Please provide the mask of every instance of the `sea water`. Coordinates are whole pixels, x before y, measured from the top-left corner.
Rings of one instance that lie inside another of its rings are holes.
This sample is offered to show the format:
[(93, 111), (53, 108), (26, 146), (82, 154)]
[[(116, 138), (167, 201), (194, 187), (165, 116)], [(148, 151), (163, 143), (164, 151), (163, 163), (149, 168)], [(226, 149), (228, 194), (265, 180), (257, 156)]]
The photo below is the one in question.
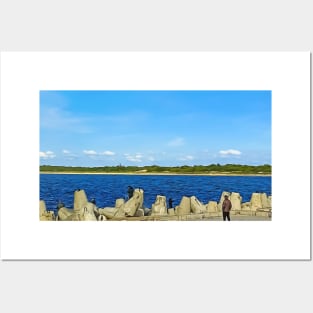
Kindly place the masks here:
[(208, 176), (176, 175), (140, 175), (88, 174), (40, 174), (40, 200), (45, 200), (47, 209), (55, 211), (59, 201), (63, 202), (66, 208), (73, 208), (74, 191), (78, 189), (84, 189), (89, 201), (95, 199), (97, 206), (101, 208), (106, 207), (114, 207), (116, 198), (122, 198), (127, 199), (127, 189), (129, 185), (135, 188), (142, 188), (144, 191), (144, 207), (150, 208), (155, 201), (157, 195), (165, 195), (168, 202), (169, 197), (173, 199), (173, 206), (179, 205), (182, 196), (196, 196), (199, 200), (205, 204), (209, 201), (219, 201), (223, 191), (234, 192), (238, 192), (242, 197), (242, 202), (249, 202), (253, 192), (267, 193), (267, 196), (271, 195), (271, 176)]

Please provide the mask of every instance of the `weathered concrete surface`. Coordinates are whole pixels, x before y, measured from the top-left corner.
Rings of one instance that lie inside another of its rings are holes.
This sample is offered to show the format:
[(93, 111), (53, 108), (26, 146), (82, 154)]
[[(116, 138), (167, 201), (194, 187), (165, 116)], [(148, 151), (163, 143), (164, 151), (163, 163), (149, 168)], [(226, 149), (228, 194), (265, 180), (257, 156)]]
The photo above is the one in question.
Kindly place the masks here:
[(176, 215), (175, 214), (175, 209), (174, 208), (170, 208), (169, 210), (168, 208), (168, 214), (172, 216)]
[(244, 202), (246, 203), (242, 203), (241, 208), (241, 210), (247, 211), (251, 211), (251, 203), (249, 202)]
[(183, 196), (180, 203), (175, 209), (177, 215), (183, 215), (190, 214), (191, 212), (191, 201), (189, 197)]
[(103, 208), (99, 208), (98, 210), (99, 214), (104, 216), (109, 219), (114, 218), (115, 215), (116, 217), (117, 210), (116, 208), (110, 207), (107, 207)]
[(119, 208), (125, 204), (125, 200), (122, 198), (118, 198), (117, 200), (116, 198), (115, 204), (115, 208), (119, 209)]
[(167, 215), (167, 210), (166, 197), (161, 195), (157, 195), (156, 198), (155, 202), (156, 203), (152, 204), (152, 209), (151, 216), (162, 215)]
[(207, 210), (206, 206), (201, 202), (194, 196), (191, 196), (190, 199), (190, 204), (191, 212), (195, 214), (205, 213)]
[(97, 219), (95, 215), (94, 210), (95, 205), (92, 203), (90, 202), (89, 201), (83, 209), (82, 220), (87, 221), (97, 221)]
[(39, 202), (40, 206), (39, 214), (40, 216), (44, 215), (47, 211), (46, 209), (46, 205), (44, 200), (40, 200)]
[(144, 216), (144, 209), (140, 208), (139, 207), (136, 211), (134, 216), (139, 217)]
[(62, 221), (66, 220), (71, 216), (74, 214), (74, 210), (63, 207), (58, 210), (58, 220)]
[(210, 213), (214, 213), (218, 212), (218, 205), (216, 201), (209, 201), (207, 205), (207, 212)]
[(131, 198), (123, 205), (121, 207), (123, 211), (125, 216), (134, 216), (137, 210), (138, 209), (143, 207), (143, 201), (144, 191), (141, 189), (135, 189), (133, 195), (133, 197)]
[(261, 193), (261, 198), (262, 208), (264, 209), (271, 208), (271, 199), (269, 199), (269, 196), (268, 198), (266, 193)]
[(82, 221), (97, 221), (97, 216), (99, 215), (99, 211), (94, 203), (90, 202), (88, 202), (86, 194), (84, 190), (78, 190), (74, 191), (74, 200), (73, 209), (69, 209), (64, 207), (58, 208), (58, 220), (63, 221), (73, 221), (77, 220)]
[(77, 210), (79, 209), (74, 210), (63, 207), (58, 210), (58, 220), (63, 221), (73, 221), (77, 220), (82, 221), (97, 221), (97, 218), (95, 214), (94, 209), (95, 205), (91, 202), (87, 202), (85, 206), (81, 209)]
[(47, 211), (46, 209), (46, 205), (44, 200), (40, 200), (39, 203), (40, 210), (39, 211), (39, 217), (40, 221), (51, 221), (55, 220), (55, 216), (53, 211)]
[(262, 203), (260, 193), (252, 193), (250, 201), (250, 208), (252, 211), (256, 211), (257, 209), (261, 209), (262, 207)]
[(83, 213), (83, 209), (87, 204), (88, 202), (86, 194), (84, 190), (81, 190), (79, 189), (74, 192), (74, 206), (73, 206), (75, 213)]
[(108, 219), (119, 218), (121, 218), (125, 216), (143, 216), (145, 212), (143, 206), (143, 197), (144, 193), (142, 189), (135, 189), (133, 195), (132, 199), (131, 197), (126, 203), (123, 198), (116, 199), (114, 208), (112, 207), (99, 208), (98, 210), (99, 214), (104, 216)]
[(241, 210), (241, 206), (242, 198), (239, 193), (233, 192), (232, 192), (230, 196), (230, 200), (232, 204), (232, 209), (230, 210), (235, 211), (239, 211)]

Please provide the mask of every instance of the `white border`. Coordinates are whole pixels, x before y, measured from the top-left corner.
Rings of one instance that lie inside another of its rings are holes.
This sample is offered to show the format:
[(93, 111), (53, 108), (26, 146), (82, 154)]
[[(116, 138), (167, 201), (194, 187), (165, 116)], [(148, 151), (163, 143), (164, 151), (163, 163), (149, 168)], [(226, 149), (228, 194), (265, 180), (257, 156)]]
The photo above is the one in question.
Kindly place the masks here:
[[(304, 52), (66, 52), (2, 52), (1, 57), (1, 259), (310, 259), (310, 52)], [(39, 162), (39, 90), (117, 90), (121, 89), (178, 90), (272, 90), (273, 123), (272, 134), (273, 170), (273, 220), (269, 222), (235, 222), (231, 223), (209, 222), (153, 222), (65, 223), (39, 222), (38, 214), (39, 184), (38, 166)], [(296, 168), (297, 172), (289, 173)]]

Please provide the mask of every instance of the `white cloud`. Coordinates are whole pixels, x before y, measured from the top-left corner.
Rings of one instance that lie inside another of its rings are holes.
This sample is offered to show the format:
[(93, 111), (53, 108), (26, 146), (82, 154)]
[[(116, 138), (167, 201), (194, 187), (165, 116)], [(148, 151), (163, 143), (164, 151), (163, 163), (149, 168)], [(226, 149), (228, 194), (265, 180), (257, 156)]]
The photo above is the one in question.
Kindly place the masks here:
[(180, 137), (178, 137), (168, 142), (168, 146), (176, 147), (181, 146), (185, 144), (185, 142), (184, 138)]
[(39, 154), (40, 158), (47, 159), (55, 158), (57, 156), (53, 153), (55, 152), (49, 151), (44, 152), (40, 151)]
[(241, 155), (241, 152), (238, 150), (233, 149), (229, 149), (227, 150), (223, 150), (219, 151), (219, 154), (223, 156), (236, 156)]
[(177, 160), (184, 161), (189, 161), (194, 160), (194, 156), (188, 155), (185, 156), (180, 158)]
[(68, 160), (73, 160), (78, 157), (76, 154), (70, 153), (72, 152), (66, 149), (63, 149), (62, 152), (64, 154), (64, 158)]
[(124, 155), (127, 160), (133, 162), (142, 162), (143, 155), (139, 153), (135, 154), (136, 155), (131, 155), (127, 153), (124, 154)]
[(101, 154), (102, 155), (109, 156), (113, 156), (117, 153), (108, 150), (106, 151), (105, 151), (99, 154)]
[(97, 155), (97, 152), (93, 150), (83, 150), (83, 153), (89, 156), (92, 156)]

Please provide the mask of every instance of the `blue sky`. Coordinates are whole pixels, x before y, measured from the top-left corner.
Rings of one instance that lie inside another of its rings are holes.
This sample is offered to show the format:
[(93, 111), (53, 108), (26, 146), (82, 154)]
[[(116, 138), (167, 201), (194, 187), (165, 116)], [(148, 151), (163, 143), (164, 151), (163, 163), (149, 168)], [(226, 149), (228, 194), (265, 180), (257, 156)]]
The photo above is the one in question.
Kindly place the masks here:
[(132, 165), (141, 166), (154, 164), (168, 166), (222, 164), (230, 163), (256, 165), (271, 164), (271, 91), (40, 91), (40, 164), (72, 166), (81, 166)]

